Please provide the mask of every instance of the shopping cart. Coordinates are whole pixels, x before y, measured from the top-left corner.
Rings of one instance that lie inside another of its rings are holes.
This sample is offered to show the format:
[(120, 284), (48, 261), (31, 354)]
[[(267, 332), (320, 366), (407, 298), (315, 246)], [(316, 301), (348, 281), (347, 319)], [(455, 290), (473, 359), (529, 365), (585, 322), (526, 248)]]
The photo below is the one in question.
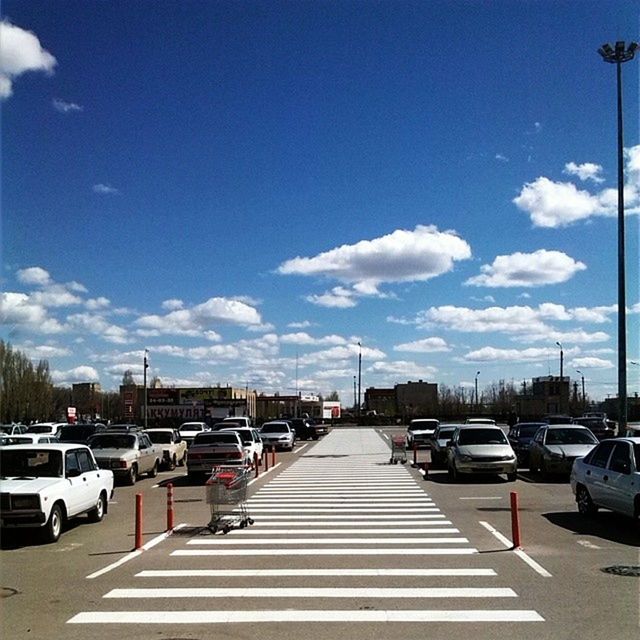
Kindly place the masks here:
[(211, 476), (206, 484), (206, 502), (210, 505), (211, 519), (208, 525), (209, 530), (214, 534), (220, 530), (225, 534), (235, 527), (243, 528), (255, 522), (250, 516), (247, 504), (247, 487), (251, 469), (247, 466), (220, 466), (213, 468)]
[(396, 464), (400, 461), (404, 465), (407, 461), (407, 457), (406, 440), (405, 436), (391, 436), (391, 453), (390, 464)]

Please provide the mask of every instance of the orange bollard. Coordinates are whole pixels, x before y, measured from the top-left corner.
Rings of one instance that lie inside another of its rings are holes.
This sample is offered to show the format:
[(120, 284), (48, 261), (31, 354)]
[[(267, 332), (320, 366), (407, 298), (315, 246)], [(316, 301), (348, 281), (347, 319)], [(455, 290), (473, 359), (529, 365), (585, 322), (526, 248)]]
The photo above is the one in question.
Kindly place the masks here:
[(259, 459), (257, 453), (258, 452), (254, 452), (254, 460), (253, 460), (255, 472), (255, 478), (259, 478)]
[(516, 549), (521, 547), (520, 523), (519, 518), (518, 492), (511, 492), (510, 495), (511, 509), (512, 539), (513, 545)]
[(276, 462), (276, 448), (274, 444), (271, 449), (272, 455), (272, 467), (275, 466)]
[(140, 549), (143, 545), (142, 526), (142, 516), (143, 498), (142, 494), (137, 493), (135, 497), (136, 497), (135, 510), (135, 548), (136, 550)]
[(174, 501), (173, 486), (170, 482), (167, 486), (167, 531), (170, 531), (174, 529)]
[(266, 447), (263, 448), (264, 469), (265, 472), (269, 470), (269, 468), (268, 451)]

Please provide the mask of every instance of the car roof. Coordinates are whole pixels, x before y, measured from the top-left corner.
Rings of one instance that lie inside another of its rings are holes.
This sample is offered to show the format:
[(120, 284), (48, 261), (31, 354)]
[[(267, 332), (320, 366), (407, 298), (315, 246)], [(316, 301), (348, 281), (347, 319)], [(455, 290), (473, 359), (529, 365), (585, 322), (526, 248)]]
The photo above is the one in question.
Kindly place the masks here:
[(599, 442), (629, 442), (633, 444), (640, 444), (640, 437), (636, 436), (626, 436), (624, 437), (608, 438)]
[(42, 450), (57, 450), (64, 452), (81, 448), (88, 449), (90, 450), (88, 446), (80, 443), (35, 443), (33, 444), (22, 444), (10, 445), (11, 450), (31, 449)]
[(557, 424), (549, 424), (543, 425), (549, 430), (561, 428), (562, 429), (568, 429), (566, 428), (575, 429), (581, 429), (583, 430), (588, 428), (583, 425), (571, 423), (572, 424), (565, 424), (559, 423)]
[(175, 429), (168, 427), (163, 427), (165, 428), (160, 427), (157, 427), (153, 428), (149, 428), (143, 431), (148, 432), (171, 432), (175, 431)]

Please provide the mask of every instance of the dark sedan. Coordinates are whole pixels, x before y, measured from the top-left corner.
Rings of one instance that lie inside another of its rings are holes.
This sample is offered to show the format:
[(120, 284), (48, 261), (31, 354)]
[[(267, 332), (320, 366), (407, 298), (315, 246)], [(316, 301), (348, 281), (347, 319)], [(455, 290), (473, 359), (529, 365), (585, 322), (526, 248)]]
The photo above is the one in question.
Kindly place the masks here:
[(532, 439), (539, 428), (546, 426), (546, 423), (540, 422), (527, 422), (525, 423), (518, 423), (511, 428), (508, 434), (508, 438), (517, 456), (519, 465), (527, 467), (529, 463), (529, 451)]

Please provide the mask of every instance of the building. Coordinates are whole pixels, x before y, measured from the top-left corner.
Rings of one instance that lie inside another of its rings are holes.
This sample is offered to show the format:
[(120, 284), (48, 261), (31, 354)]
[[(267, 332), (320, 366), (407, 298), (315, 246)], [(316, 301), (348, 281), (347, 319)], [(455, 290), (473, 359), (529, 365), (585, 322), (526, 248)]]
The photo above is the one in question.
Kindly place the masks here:
[(281, 418), (301, 417), (306, 415), (308, 417), (320, 420), (322, 419), (322, 403), (319, 396), (307, 394), (293, 395), (270, 395), (260, 394), (256, 400), (256, 417), (258, 422)]
[(364, 401), (365, 411), (370, 412), (374, 412), (378, 415), (391, 416), (397, 415), (396, 388), (376, 388), (372, 387), (365, 390), (364, 397)]
[(72, 385), (72, 397), (71, 401), (72, 405), (76, 410), (76, 415), (80, 421), (89, 420), (93, 420), (101, 417), (102, 392), (100, 383), (77, 383)]
[(545, 376), (532, 379), (530, 386), (525, 388), (522, 394), (518, 394), (515, 399), (515, 410), (520, 419), (539, 418), (546, 415), (555, 414), (568, 414), (570, 410), (570, 378), (566, 376), (562, 378), (558, 376)]
[(403, 418), (410, 419), (413, 417), (425, 417), (437, 415), (438, 409), (438, 385), (435, 383), (430, 383), (420, 380), (416, 382), (409, 381), (395, 386), (396, 395), (397, 411)]

